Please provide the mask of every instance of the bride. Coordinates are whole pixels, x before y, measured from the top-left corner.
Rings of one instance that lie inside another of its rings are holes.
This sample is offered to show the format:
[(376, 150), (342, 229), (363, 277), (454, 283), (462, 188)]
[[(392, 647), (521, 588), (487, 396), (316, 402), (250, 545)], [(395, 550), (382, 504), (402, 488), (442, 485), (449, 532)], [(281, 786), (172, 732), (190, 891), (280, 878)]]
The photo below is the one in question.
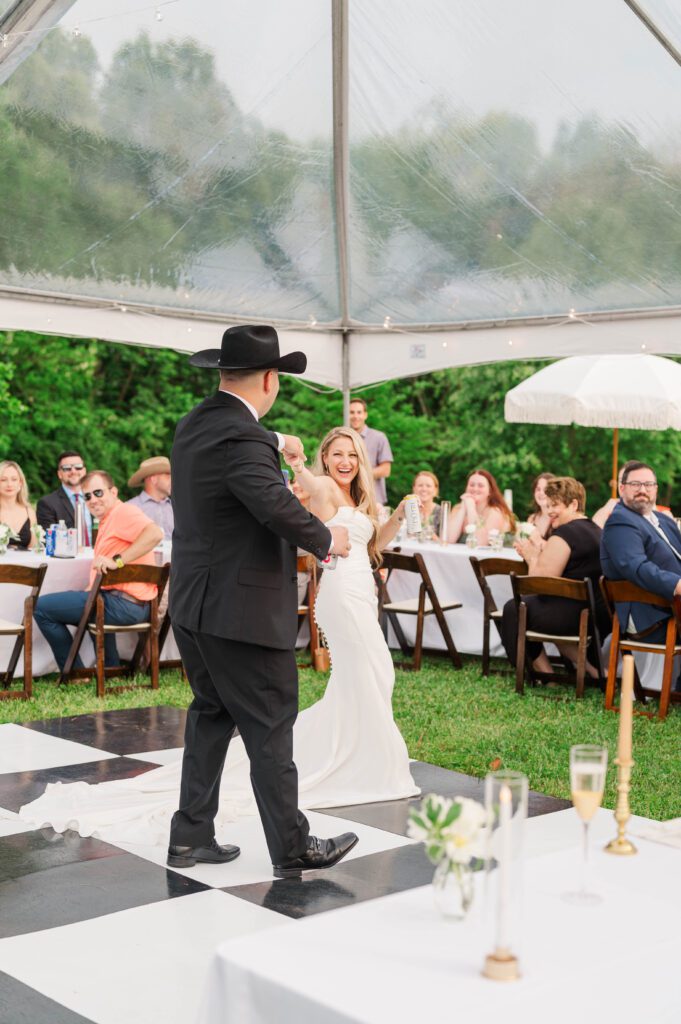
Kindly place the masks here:
[[(348, 558), (340, 558), (323, 573), (316, 602), (316, 618), (329, 646), (332, 670), (323, 698), (299, 714), (294, 727), (293, 750), (299, 778), (299, 804), (302, 809), (325, 808), (411, 797), (420, 793), (410, 774), (407, 748), (392, 716), (393, 662), (378, 622), (372, 566), (380, 561), (380, 551), (393, 539), (404, 516), (404, 502), (379, 529), (370, 466), (362, 440), (351, 428), (339, 427), (328, 432), (320, 447), (312, 473), (299, 461), (292, 466), (299, 484), (310, 494), (310, 510), (329, 525), (342, 525), (348, 528), (351, 546)], [(41, 798), (20, 808), (20, 817), (38, 828), (49, 824), (58, 832), (73, 828), (83, 836), (95, 835), (106, 841), (166, 845), (173, 812), (177, 806), (181, 772), (181, 749), (173, 762), (130, 779), (101, 783), (49, 784)], [(249, 776), (249, 763), (241, 738), (235, 737), (230, 743), (222, 777), (217, 829), (242, 815), (257, 813)]]

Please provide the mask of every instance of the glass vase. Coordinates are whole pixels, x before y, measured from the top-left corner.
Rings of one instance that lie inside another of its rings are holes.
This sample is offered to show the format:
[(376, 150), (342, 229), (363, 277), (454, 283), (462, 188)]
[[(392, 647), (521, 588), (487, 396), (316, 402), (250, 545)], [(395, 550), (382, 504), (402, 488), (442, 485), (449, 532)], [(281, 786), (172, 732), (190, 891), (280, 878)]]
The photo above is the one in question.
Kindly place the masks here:
[(4, 543), (0, 543), (0, 557), (5, 555), (7, 553), (8, 547), (8, 543), (6, 542)]
[(464, 920), (473, 902), (474, 892), (474, 885), (473, 872), (469, 866), (454, 862), (444, 858), (438, 865), (435, 871), (433, 879), (433, 894), (436, 907), (444, 917), (453, 920)]
[(477, 536), (476, 532), (471, 532), (466, 534), (465, 545), (470, 549), (475, 549), (478, 545)]

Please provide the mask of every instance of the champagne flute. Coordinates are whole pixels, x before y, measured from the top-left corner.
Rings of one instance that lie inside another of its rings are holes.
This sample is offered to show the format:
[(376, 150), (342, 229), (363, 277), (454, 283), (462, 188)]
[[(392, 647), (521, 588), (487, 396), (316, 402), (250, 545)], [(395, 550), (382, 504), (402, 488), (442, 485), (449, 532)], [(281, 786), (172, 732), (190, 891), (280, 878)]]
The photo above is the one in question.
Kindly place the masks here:
[(595, 906), (602, 901), (602, 896), (588, 891), (587, 881), (589, 843), (589, 825), (592, 818), (602, 803), (608, 756), (607, 748), (595, 745), (577, 745), (570, 748), (570, 770), (571, 794), (574, 807), (583, 824), (583, 853), (581, 885), (579, 891), (566, 893), (562, 897), (568, 902), (582, 906)]

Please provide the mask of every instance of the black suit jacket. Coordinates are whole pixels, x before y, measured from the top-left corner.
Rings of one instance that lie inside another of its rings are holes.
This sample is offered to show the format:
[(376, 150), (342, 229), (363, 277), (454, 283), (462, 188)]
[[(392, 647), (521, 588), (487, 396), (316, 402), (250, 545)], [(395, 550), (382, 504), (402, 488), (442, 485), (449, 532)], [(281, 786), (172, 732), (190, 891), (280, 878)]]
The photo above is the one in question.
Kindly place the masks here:
[(68, 496), (62, 487), (43, 497), (37, 503), (36, 515), (38, 524), (46, 529), (51, 525), (63, 519), (68, 529), (75, 527), (75, 510)]
[(171, 621), (194, 631), (276, 649), (293, 649), (297, 632), (297, 546), (323, 558), (331, 545), (330, 530), (302, 507), (283, 482), (275, 434), (264, 429), (239, 399), (219, 391), (198, 405), (178, 423), (171, 455), (174, 521), (170, 593)]

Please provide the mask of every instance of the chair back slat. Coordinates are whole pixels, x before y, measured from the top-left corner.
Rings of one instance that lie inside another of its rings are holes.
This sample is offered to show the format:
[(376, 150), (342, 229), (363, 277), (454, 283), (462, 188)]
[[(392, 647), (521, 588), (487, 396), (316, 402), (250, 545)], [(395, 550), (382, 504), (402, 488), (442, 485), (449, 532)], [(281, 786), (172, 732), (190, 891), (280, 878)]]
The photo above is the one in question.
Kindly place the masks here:
[(533, 595), (560, 597), (585, 602), (589, 601), (589, 592), (587, 583), (583, 580), (573, 580), (560, 577), (516, 576), (513, 572), (511, 576), (514, 593), (517, 598)]
[(611, 580), (601, 577), (601, 586), (606, 602), (611, 609), (615, 603), (639, 603), (656, 607), (669, 609), (671, 605), (670, 599), (654, 594), (626, 580)]
[(0, 584), (4, 583), (21, 585), (34, 588), (41, 586), (48, 567), (46, 563), (42, 563), (37, 566), (28, 566), (13, 564), (0, 565)]
[(102, 587), (118, 586), (121, 584), (142, 583), (159, 586), (167, 580), (169, 569), (169, 563), (165, 563), (163, 566), (136, 564), (125, 565), (122, 569), (108, 570), (103, 576)]
[(470, 556), (470, 562), (478, 582), (491, 576), (498, 575), (508, 576), (514, 573), (519, 576), (523, 576), (527, 574), (528, 569), (527, 564), (524, 560), (520, 561), (504, 558), (489, 558), (479, 559), (475, 556)]
[(382, 566), (390, 571), (398, 570), (421, 574), (416, 558), (416, 555), (407, 555), (393, 551), (383, 551), (383, 560)]

